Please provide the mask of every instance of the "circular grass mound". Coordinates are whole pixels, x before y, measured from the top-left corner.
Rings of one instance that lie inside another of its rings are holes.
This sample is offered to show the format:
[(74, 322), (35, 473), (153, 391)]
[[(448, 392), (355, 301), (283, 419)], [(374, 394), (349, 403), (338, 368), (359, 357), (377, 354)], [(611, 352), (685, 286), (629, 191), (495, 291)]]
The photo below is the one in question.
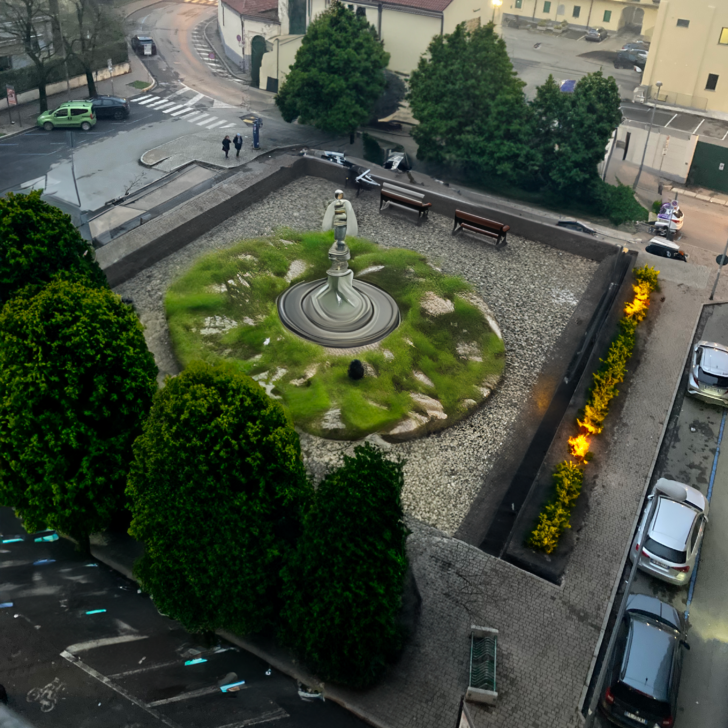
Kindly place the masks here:
[[(494, 317), (469, 284), (457, 277), (443, 274), (418, 253), (402, 249), (384, 249), (366, 240), (346, 238), (352, 254), (350, 265), (356, 277), (380, 287), (395, 298), (403, 319), (397, 330), (374, 346), (356, 350), (327, 349), (296, 337), (279, 322), (275, 298), (294, 282), (324, 278), (334, 233), (299, 233), (285, 229), (270, 237), (243, 241), (232, 248), (204, 256), (168, 289), (164, 303), (175, 353), (183, 366), (196, 359), (232, 361), (284, 404), (296, 425), (306, 432), (335, 439), (352, 439), (375, 433), (403, 439), (451, 426), (489, 395), (501, 375), (505, 362), (503, 344)], [(355, 380), (347, 375), (353, 359), (363, 362), (365, 377)]]

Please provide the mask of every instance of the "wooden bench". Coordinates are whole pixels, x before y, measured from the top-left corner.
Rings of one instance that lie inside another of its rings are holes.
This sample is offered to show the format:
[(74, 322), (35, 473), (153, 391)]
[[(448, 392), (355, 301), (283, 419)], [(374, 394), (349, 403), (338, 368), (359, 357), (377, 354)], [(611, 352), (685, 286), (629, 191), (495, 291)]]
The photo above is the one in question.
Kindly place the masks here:
[(380, 212), (389, 205), (393, 205), (418, 212), (418, 225), (421, 219), (427, 219), (432, 203), (424, 203), (424, 194), (416, 192), (387, 183), (383, 183), (380, 193)]
[(507, 236), (510, 226), (462, 211), (456, 209), (454, 220), (453, 235), (463, 230), (484, 236), (496, 240), (496, 246), (505, 245)]

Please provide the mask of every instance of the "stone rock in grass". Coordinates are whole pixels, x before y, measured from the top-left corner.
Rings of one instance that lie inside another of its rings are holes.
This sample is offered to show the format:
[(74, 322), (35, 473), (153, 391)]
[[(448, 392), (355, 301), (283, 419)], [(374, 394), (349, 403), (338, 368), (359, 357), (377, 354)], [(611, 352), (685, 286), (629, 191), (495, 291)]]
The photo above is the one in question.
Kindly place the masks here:
[(388, 434), (393, 435), (403, 435), (415, 433), (418, 429), (426, 424), (430, 420), (415, 411), (408, 413), (408, 417), (396, 425)]
[(281, 397), (272, 393), (272, 391), (275, 387), (275, 383), (286, 374), (287, 370), (283, 368), (278, 368), (274, 374), (272, 374), (268, 371), (263, 372), (253, 376), (252, 379), (260, 384), (260, 386), (264, 388), (268, 396), (274, 399), (281, 399)]
[(381, 271), (386, 266), (380, 265), (376, 265), (374, 266), (370, 266), (359, 272), (356, 276), (362, 276), (367, 274)]
[(324, 414), (321, 423), (321, 428), (325, 430), (340, 430), (345, 429), (345, 425), (341, 418), (341, 412), (340, 408), (332, 408)]
[(390, 351), (386, 349), (385, 348), (382, 352), (384, 356), (385, 359), (389, 361), (393, 360), (395, 358), (394, 354)]
[(428, 387), (434, 388), (434, 384), (423, 372), (419, 371), (413, 371), (413, 377), (423, 384)]
[(288, 271), (285, 276), (285, 280), (289, 283), (299, 276), (304, 273), (308, 266), (306, 262), (302, 260), (293, 260), (290, 265)]
[(365, 361), (362, 362), (364, 369), (364, 373), (366, 377), (373, 378), (377, 378), (378, 376), (376, 369), (369, 363)]
[(482, 362), (482, 358), (480, 348), (476, 342), (471, 342), (467, 343), (461, 342), (456, 345), (456, 350), (460, 358), (478, 362)]
[(454, 304), (450, 300), (438, 297), (434, 292), (428, 291), (423, 296), (420, 303), (422, 309), (428, 314), (432, 316), (442, 315), (452, 313), (454, 312)]
[(469, 409), (477, 405), (477, 401), (470, 399), (466, 399), (461, 403), (466, 407), (464, 408)]
[(224, 316), (211, 316), (204, 319), (204, 327), (199, 331), (203, 336), (207, 336), (224, 333), (238, 325), (236, 321)]
[(447, 415), (444, 411), (442, 403), (438, 400), (419, 393), (410, 393), (411, 398), (426, 412), (428, 419), (447, 419)]

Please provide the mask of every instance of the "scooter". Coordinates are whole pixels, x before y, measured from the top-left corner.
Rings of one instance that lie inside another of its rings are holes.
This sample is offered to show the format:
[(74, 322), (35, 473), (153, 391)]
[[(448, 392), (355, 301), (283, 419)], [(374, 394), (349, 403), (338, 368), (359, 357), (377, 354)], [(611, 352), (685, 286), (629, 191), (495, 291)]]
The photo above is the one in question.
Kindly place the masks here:
[(663, 203), (657, 216), (657, 220), (651, 225), (651, 232), (657, 235), (671, 239), (682, 229), (684, 218), (684, 213), (680, 208), (677, 199), (670, 202)]

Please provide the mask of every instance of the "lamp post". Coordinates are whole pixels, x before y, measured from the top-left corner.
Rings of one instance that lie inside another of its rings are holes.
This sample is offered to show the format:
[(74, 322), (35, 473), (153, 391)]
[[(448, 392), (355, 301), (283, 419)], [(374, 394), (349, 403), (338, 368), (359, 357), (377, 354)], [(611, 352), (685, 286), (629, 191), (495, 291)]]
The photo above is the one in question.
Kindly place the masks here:
[[(654, 121), (655, 105), (653, 105), (652, 110), (650, 124), (647, 135), (640, 165), (637, 175), (633, 184), (633, 190), (636, 190), (642, 171), (646, 155), (649, 139)], [(663, 84), (660, 81), (656, 82), (657, 90), (657, 97), (659, 98), (660, 89)]]
[(498, 8), (502, 5), (502, 0), (492, 0), (493, 12), (492, 18), (491, 22), (494, 23), (496, 10)]

